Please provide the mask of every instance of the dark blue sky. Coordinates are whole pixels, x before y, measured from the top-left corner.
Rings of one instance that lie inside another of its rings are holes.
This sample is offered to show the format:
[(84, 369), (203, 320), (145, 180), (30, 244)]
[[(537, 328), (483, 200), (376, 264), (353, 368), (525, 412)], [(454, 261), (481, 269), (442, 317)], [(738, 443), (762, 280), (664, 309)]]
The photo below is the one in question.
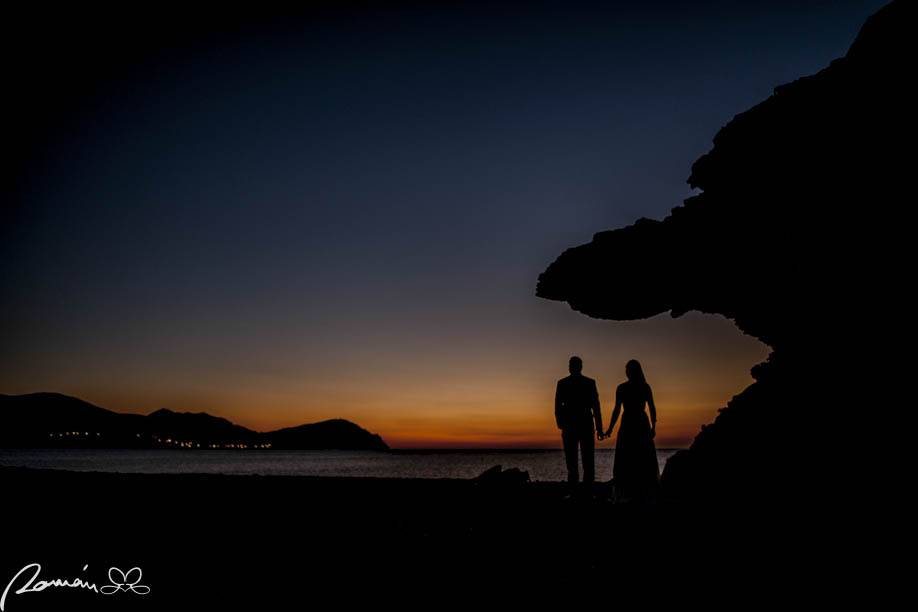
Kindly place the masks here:
[(669, 432), (677, 444), (748, 381), (748, 369), (767, 352), (723, 321), (699, 316), (632, 323), (595, 322), (533, 295), (537, 275), (564, 249), (641, 216), (662, 217), (690, 193), (685, 181), (692, 161), (709, 149), (715, 131), (737, 113), (766, 98), (774, 86), (814, 72), (845, 52), (865, 17), (883, 5), (880, 1), (807, 2), (565, 3), (386, 6), (219, 19), (121, 15), (116, 35), (89, 15), (47, 27), (34, 15), (21, 18), (31, 51), (6, 57), (18, 81), (12, 117), (21, 152), (6, 190), (0, 269), (3, 275), (0, 393), (63, 390), (118, 410), (148, 410), (161, 406), (218, 413), (258, 429), (344, 415), (405, 444), (533, 441), (540, 444), (554, 436), (546, 400), (572, 352), (582, 353), (604, 396), (610, 393), (626, 358), (639, 355), (683, 424)]

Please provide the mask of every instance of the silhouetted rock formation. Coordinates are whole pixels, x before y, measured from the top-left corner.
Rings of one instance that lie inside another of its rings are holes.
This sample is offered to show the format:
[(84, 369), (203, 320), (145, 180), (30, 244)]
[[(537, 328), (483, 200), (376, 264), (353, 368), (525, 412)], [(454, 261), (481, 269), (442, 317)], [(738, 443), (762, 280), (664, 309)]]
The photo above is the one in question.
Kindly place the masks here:
[[(902, 223), (904, 198), (912, 196), (910, 156), (902, 155), (914, 135), (916, 2), (893, 2), (868, 19), (847, 54), (816, 74), (776, 88), (772, 97), (733, 118), (715, 137), (713, 149), (694, 163), (688, 183), (699, 191), (662, 221), (641, 219), (629, 227), (597, 233), (590, 243), (566, 250), (539, 278), (537, 296), (568, 302), (573, 309), (600, 319), (633, 320), (669, 311), (675, 317), (691, 310), (725, 315), (744, 331), (774, 348), (767, 362), (752, 369), (757, 382), (736, 396), (696, 438), (689, 450), (670, 458), (664, 473), (664, 490), (670, 494), (722, 497), (753, 495), (768, 483), (780, 488), (793, 487), (802, 493), (821, 480), (816, 447), (892, 442), (864, 435), (880, 417), (856, 420), (858, 408), (871, 408), (864, 400), (881, 401), (876, 384), (888, 378), (880, 362), (896, 329), (895, 310), (906, 290), (908, 225)], [(868, 451), (857, 451), (856, 463), (834, 474), (854, 480), (857, 476), (847, 468), (866, 466), (875, 459)]]
[(530, 477), (528, 472), (517, 468), (511, 468), (504, 470), (501, 465), (496, 465), (483, 472), (472, 480), (479, 485), (489, 487), (513, 487), (522, 485), (530, 481)]
[(53, 393), (38, 393), (18, 396), (0, 395), (0, 447), (13, 448), (48, 447), (121, 448), (231, 448), (236, 447), (299, 450), (339, 449), (344, 450), (387, 450), (388, 446), (379, 435), (373, 434), (346, 420), (336, 419), (263, 433), (254, 431), (232, 423), (226, 419), (203, 413), (183, 413), (160, 409), (148, 415), (117, 413), (69, 396)]

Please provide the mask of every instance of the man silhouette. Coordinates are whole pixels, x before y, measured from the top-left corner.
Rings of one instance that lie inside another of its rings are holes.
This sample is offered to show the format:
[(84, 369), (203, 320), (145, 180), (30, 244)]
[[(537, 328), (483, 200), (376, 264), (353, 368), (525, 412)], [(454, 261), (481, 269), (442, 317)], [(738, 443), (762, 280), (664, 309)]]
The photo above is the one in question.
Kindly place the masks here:
[(569, 484), (574, 485), (579, 481), (578, 458), (578, 446), (581, 452), (583, 467), (583, 482), (590, 485), (594, 480), (594, 432), (602, 432), (602, 422), (599, 397), (595, 381), (582, 375), (582, 360), (577, 356), (572, 356), (569, 361), (570, 376), (558, 380), (555, 399), (555, 414), (557, 426), (561, 431)]

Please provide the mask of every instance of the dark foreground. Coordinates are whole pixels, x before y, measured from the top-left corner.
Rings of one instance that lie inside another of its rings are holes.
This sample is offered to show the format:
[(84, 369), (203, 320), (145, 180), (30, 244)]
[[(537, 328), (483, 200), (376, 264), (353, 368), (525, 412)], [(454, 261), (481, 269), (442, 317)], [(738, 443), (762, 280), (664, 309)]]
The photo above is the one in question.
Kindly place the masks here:
[(63, 588), (7, 596), (6, 611), (46, 609), (216, 609), (221, 606), (289, 609), (328, 608), (318, 602), (429, 607), (484, 597), (537, 598), (554, 594), (610, 602), (628, 592), (641, 592), (654, 601), (712, 602), (712, 597), (755, 599), (793, 591), (797, 603), (804, 597), (825, 598), (813, 568), (824, 569), (831, 558), (818, 526), (801, 517), (793, 528), (764, 514), (670, 503), (648, 506), (613, 505), (605, 499), (608, 485), (596, 485), (596, 498), (564, 499), (566, 487), (558, 482), (491, 485), (459, 480), (336, 479), (289, 477), (83, 473), (0, 467), (4, 538), (0, 567), (0, 589), (27, 563), (40, 563), (43, 580), (83, 578), (104, 586), (108, 568), (142, 568), (142, 583), (152, 589), (146, 596), (124, 591), (110, 596)]

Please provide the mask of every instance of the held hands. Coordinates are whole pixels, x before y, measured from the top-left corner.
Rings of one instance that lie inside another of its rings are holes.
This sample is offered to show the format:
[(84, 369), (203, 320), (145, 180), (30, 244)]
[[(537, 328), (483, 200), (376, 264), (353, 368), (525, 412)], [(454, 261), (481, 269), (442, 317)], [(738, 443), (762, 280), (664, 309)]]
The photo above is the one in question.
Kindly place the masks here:
[[(604, 432), (601, 430), (597, 430), (597, 439), (601, 441), (612, 436), (612, 430), (611, 428)], [(651, 427), (651, 439), (655, 438), (656, 431), (655, 424)]]

